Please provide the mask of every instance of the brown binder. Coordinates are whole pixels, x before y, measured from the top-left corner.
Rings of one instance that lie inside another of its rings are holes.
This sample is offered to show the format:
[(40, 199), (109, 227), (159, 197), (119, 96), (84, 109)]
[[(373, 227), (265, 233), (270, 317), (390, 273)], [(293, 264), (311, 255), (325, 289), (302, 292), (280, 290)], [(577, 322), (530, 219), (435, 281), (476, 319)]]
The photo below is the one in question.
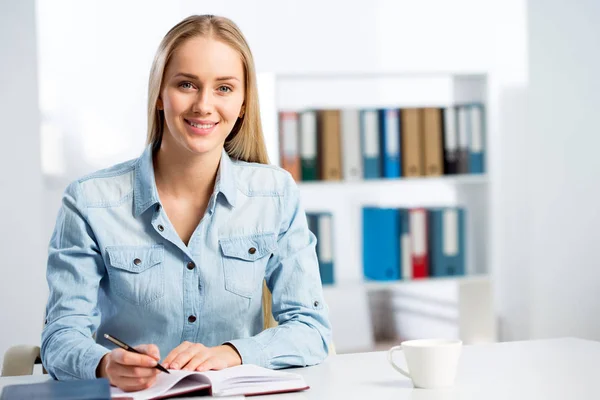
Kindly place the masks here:
[(298, 113), (294, 112), (280, 112), (280, 153), (281, 167), (288, 171), (297, 182), (301, 180), (301, 166), (299, 150), (299, 132)]
[(401, 132), (402, 150), (402, 168), (403, 176), (408, 177), (424, 176), (423, 160), (422, 125), (422, 110), (415, 108), (401, 109), (401, 120), (402, 128)]
[(438, 108), (425, 108), (423, 111), (423, 132), (424, 154), (424, 172), (426, 176), (438, 176), (443, 175), (443, 148), (442, 125), (442, 110)]
[(319, 112), (319, 139), (320, 147), (319, 152), (321, 164), (321, 180), (341, 180), (342, 169), (341, 156), (341, 139), (340, 110), (323, 110)]

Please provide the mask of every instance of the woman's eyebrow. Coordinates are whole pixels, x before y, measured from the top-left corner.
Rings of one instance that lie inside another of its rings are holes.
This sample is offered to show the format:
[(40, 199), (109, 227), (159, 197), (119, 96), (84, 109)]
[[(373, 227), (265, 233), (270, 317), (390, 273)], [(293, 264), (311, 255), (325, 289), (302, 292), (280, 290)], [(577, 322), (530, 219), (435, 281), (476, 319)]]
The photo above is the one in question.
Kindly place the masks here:
[[(173, 78), (182, 77), (183, 77), (194, 80), (199, 80), (198, 76), (197, 76), (193, 74), (182, 72), (175, 74)], [(225, 76), (221, 77), (218, 77), (214, 80), (218, 81), (235, 80), (239, 81), (238, 77), (232, 76)]]

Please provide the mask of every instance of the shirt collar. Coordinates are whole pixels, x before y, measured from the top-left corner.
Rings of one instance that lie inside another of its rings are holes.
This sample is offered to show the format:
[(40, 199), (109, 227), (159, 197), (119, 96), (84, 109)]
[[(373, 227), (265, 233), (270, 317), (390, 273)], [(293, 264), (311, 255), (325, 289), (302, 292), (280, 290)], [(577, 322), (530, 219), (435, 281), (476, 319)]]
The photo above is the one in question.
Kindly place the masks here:
[[(135, 168), (134, 187), (134, 212), (136, 218), (153, 205), (160, 203), (156, 185), (153, 164), (153, 156), (152, 145), (148, 145), (136, 164)], [(233, 169), (233, 163), (225, 150), (223, 149), (216, 180), (214, 194), (209, 205), (211, 213), (215, 207), (218, 194), (222, 193), (229, 204), (235, 208), (237, 193), (237, 189), (235, 177)]]
[(153, 166), (153, 157), (152, 144), (148, 145), (136, 164), (135, 168), (134, 185), (134, 216), (137, 217), (149, 208), (159, 202), (158, 192), (157, 191)]
[(214, 207), (218, 193), (222, 193), (229, 204), (233, 207), (235, 207), (237, 195), (237, 187), (233, 167), (233, 163), (226, 151), (223, 149), (216, 180), (215, 187), (213, 204), (211, 204), (211, 211), (214, 211)]

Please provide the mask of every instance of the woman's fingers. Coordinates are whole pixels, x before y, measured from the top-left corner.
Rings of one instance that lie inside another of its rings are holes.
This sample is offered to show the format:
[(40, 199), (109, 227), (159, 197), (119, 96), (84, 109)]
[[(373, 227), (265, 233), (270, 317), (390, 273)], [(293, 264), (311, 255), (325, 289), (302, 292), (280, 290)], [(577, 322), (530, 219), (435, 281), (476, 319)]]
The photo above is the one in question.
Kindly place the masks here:
[(160, 352), (157, 346), (153, 344), (141, 344), (143, 345), (136, 346), (135, 349), (153, 358), (158, 361), (159, 359), (160, 361)]
[(114, 371), (118, 376), (132, 378), (147, 378), (154, 377), (160, 373), (159, 369), (153, 368), (139, 367), (116, 364), (114, 367)]
[(183, 351), (178, 354), (173, 360), (170, 364), (170, 369), (183, 369), (193, 358), (197, 356), (204, 359), (206, 353), (208, 349), (203, 345), (198, 343), (196, 344), (192, 344)]
[(108, 354), (108, 360), (106, 364), (106, 374), (111, 384), (125, 391), (135, 391), (148, 388), (154, 384), (157, 376), (160, 371), (154, 367), (157, 365), (157, 361), (154, 357), (159, 357), (157, 346), (149, 345), (136, 347), (141, 351), (147, 351), (152, 355), (139, 354), (121, 349), (115, 349)]
[(202, 363), (198, 365), (195, 369), (196, 371), (200, 371), (202, 372), (210, 370), (219, 370), (227, 368), (227, 362), (223, 359), (219, 357), (215, 356), (214, 356), (207, 359)]
[(152, 368), (157, 365), (157, 360), (148, 355), (135, 353), (121, 349), (116, 349), (111, 352), (111, 357), (112, 361), (122, 365), (135, 366), (139, 366), (143, 367)]
[(192, 371), (196, 370), (196, 368), (207, 360), (210, 356), (209, 352), (203, 351), (205, 352), (198, 353), (191, 359), (187, 362), (187, 364), (181, 369)]
[(178, 364), (173, 365), (173, 361), (183, 352), (193, 345), (193, 343), (187, 342), (183, 342), (169, 353), (163, 362), (163, 366), (166, 368), (175, 369), (180, 369), (182, 366)]

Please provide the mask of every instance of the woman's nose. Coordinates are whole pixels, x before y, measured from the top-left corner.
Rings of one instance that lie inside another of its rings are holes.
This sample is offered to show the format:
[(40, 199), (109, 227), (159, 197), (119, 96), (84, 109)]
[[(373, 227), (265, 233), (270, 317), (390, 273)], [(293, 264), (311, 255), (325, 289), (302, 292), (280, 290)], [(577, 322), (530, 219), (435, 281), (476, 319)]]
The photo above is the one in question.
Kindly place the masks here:
[(194, 102), (192, 110), (194, 112), (202, 114), (210, 113), (213, 108), (213, 99), (212, 92), (207, 89), (199, 91)]

